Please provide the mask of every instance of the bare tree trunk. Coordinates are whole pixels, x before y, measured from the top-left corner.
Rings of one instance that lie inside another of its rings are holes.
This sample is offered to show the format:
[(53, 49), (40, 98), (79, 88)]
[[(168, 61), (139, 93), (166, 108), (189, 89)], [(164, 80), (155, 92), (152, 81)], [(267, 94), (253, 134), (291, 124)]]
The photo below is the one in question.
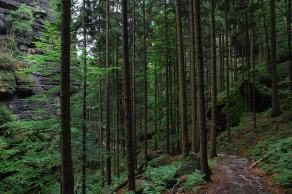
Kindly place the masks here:
[(145, 161), (147, 161), (148, 143), (148, 121), (148, 106), (147, 89), (148, 86), (147, 81), (147, 60), (146, 35), (146, 9), (145, 0), (143, 0), (143, 54), (144, 72), (144, 157)]
[(288, 1), (287, 12), (287, 27), (288, 43), (287, 41), (288, 45), (288, 49), (289, 63), (289, 72), (290, 88), (291, 93), (292, 91), (292, 55), (291, 51), (292, 53), (291, 38), (291, 10), (292, 12), (291, 7), (291, 0), (286, 0)]
[(84, 58), (83, 63), (84, 67), (83, 72), (83, 88), (82, 107), (82, 112), (83, 110), (82, 119), (82, 194), (86, 194), (86, 173), (87, 153), (87, 36), (86, 11), (86, 0), (84, 0), (83, 3), (83, 30), (83, 60)]
[[(107, 72), (106, 77), (106, 153), (106, 163), (107, 179), (107, 183), (109, 186), (112, 182), (111, 173), (111, 161), (110, 150), (111, 152), (110, 145), (110, 141), (111, 137), (110, 132), (111, 132), (110, 123), (110, 87), (109, 72)], [(110, 66), (109, 63), (109, 15), (110, 9), (109, 0), (106, 0), (106, 67), (108, 70)]]
[(225, 3), (225, 36), (226, 45), (225, 43), (226, 49), (226, 84), (226, 110), (227, 126), (227, 130), (228, 138), (229, 142), (231, 140), (230, 127), (230, 115), (229, 110), (230, 112), (229, 101), (229, 84), (230, 86), (229, 79), (229, 52), (228, 54), (229, 48), (229, 38), (228, 21), (228, 8), (229, 0), (226, 0)]
[(61, 163), (61, 182), (62, 194), (74, 194), (74, 182), (73, 169), (71, 147), (71, 139), (70, 116), (70, 37), (71, 9), (71, 0), (62, 0), (62, 15), (61, 38), (61, 97), (60, 95), (61, 103)]
[(133, 34), (132, 53), (132, 92), (133, 97), (132, 101), (133, 105), (133, 126), (134, 144), (134, 150), (135, 150), (134, 154), (134, 158), (135, 168), (137, 168), (137, 147), (136, 128), (136, 89), (136, 83), (135, 79), (136, 69), (136, 3), (137, 2), (133, 1)]
[(216, 141), (216, 123), (217, 119), (216, 116), (217, 96), (217, 78), (216, 73), (217, 75), (216, 66), (217, 65), (216, 62), (217, 58), (216, 53), (216, 37), (215, 18), (215, 6), (216, 8), (215, 0), (210, 0), (211, 10), (210, 16), (211, 24), (211, 60), (212, 68), (211, 66), (212, 74), (212, 83), (211, 85), (212, 89), (211, 94), (212, 92), (212, 113), (211, 118), (212, 116), (211, 129), (211, 152), (210, 154), (211, 158), (215, 157), (217, 156)]
[(204, 77), (203, 58), (202, 47), (201, 26), (201, 16), (200, 12), (201, 8), (201, 4), (200, 0), (194, 0), (195, 15), (194, 19), (195, 23), (195, 27), (196, 47), (196, 51), (198, 83), (198, 97), (199, 101), (198, 105), (199, 109), (200, 131), (200, 161), (201, 169), (202, 173), (206, 175), (206, 179), (210, 179), (210, 172), (208, 167), (207, 148), (207, 136), (206, 119), (205, 114), (206, 116), (205, 106)]
[(278, 97), (278, 79), (277, 72), (276, 57), (277, 59), (276, 52), (276, 31), (275, 22), (276, 18), (275, 11), (275, 0), (270, 0), (270, 14), (271, 30), (270, 35), (271, 33), (271, 60), (272, 78), (272, 116), (275, 117), (281, 114)]
[(178, 66), (179, 72), (178, 70), (179, 76), (179, 105), (181, 122), (182, 140), (182, 151), (183, 155), (185, 158), (189, 155), (188, 142), (188, 136), (187, 119), (186, 104), (185, 75), (184, 58), (183, 39), (182, 32), (181, 11), (181, 2), (180, 0), (176, 0), (176, 15), (177, 35), (178, 56)]
[(170, 113), (170, 108), (169, 99), (170, 91), (169, 93), (170, 86), (170, 82), (169, 78), (170, 72), (169, 55), (168, 41), (168, 25), (167, 6), (167, 2), (168, 1), (164, 0), (164, 21), (165, 45), (165, 54), (166, 72), (166, 102), (167, 100), (166, 107), (166, 148), (168, 155), (170, 152), (170, 126), (169, 128), (170, 122), (170, 117), (169, 119)]
[(198, 131), (197, 124), (197, 101), (196, 74), (195, 55), (195, 43), (194, 24), (194, 5), (193, 0), (189, 0), (189, 9), (190, 31), (190, 66), (191, 92), (191, 96), (192, 116), (192, 151), (194, 152), (198, 152), (199, 150), (197, 146), (197, 129)]
[(128, 32), (128, 15), (127, 0), (122, 0), (122, 12), (123, 18), (122, 22), (123, 30), (123, 51), (124, 73), (124, 77), (125, 107), (125, 123), (127, 147), (127, 161), (128, 175), (128, 179), (129, 191), (135, 191), (135, 173), (134, 160), (133, 139), (133, 135), (132, 116), (131, 87), (131, 80), (129, 64), (129, 53)]

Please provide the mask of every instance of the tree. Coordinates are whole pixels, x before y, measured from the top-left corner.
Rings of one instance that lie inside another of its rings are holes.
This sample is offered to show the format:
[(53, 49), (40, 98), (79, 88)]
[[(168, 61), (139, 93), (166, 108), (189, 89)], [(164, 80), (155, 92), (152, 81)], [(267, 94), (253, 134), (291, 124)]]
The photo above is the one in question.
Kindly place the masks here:
[[(111, 168), (110, 143), (111, 137), (110, 130), (111, 132), (110, 123), (110, 87), (109, 70), (106, 75), (106, 152), (107, 150), (106, 160), (107, 180), (107, 184), (110, 185), (112, 181), (111, 178)], [(109, 45), (109, 15), (110, 9), (109, 0), (106, 0), (106, 68), (109, 69)]]
[(164, 7), (164, 27), (165, 45), (164, 51), (165, 53), (166, 73), (166, 148), (168, 155), (170, 152), (170, 129), (169, 125), (170, 125), (169, 121), (170, 111), (169, 97), (170, 93), (170, 82), (169, 78), (170, 73), (169, 54), (168, 42), (169, 40), (168, 30), (167, 5), (167, 1), (165, 0), (163, 1)]
[(191, 71), (190, 75), (191, 83), (191, 96), (192, 116), (192, 151), (194, 152), (198, 152), (198, 148), (197, 145), (198, 145), (197, 140), (198, 140), (197, 135), (198, 134), (197, 131), (198, 130), (197, 125), (197, 100), (196, 81), (196, 75), (195, 56), (195, 43), (194, 24), (194, 8), (193, 10), (194, 5), (193, 0), (189, 0), (189, 9), (190, 31), (190, 65)]
[(291, 0), (286, 0), (288, 1), (287, 12), (287, 28), (288, 40), (287, 44), (288, 44), (289, 63), (289, 72), (290, 86), (290, 90), (292, 93), (292, 57), (291, 50), (292, 52), (291, 39), (291, 32), (292, 34), (291, 25)]
[(183, 37), (182, 32), (181, 11), (181, 1), (177, 0), (176, 1), (176, 20), (177, 40), (178, 58), (179, 88), (179, 109), (181, 122), (182, 140), (182, 150), (183, 156), (186, 158), (189, 154), (188, 143), (188, 139), (187, 118), (186, 104), (185, 75), (184, 58)]
[(217, 59), (216, 52), (216, 37), (215, 18), (215, 0), (210, 0), (210, 7), (211, 5), (210, 13), (211, 33), (211, 63), (212, 79), (212, 83), (211, 85), (212, 89), (211, 93), (212, 99), (212, 111), (211, 115), (212, 119), (211, 126), (211, 152), (210, 154), (211, 158), (216, 157), (217, 153), (216, 152), (216, 116), (217, 96), (217, 78), (216, 73), (217, 75), (216, 68), (216, 57)]
[(129, 190), (131, 191), (135, 191), (135, 177), (134, 160), (133, 139), (132, 115), (131, 85), (131, 80), (129, 64), (129, 59), (128, 26), (128, 15), (127, 0), (122, 0), (122, 12), (123, 18), (122, 22), (123, 28), (123, 51), (124, 73), (124, 84), (125, 100), (125, 123), (127, 147), (127, 162), (128, 176), (128, 180)]
[(206, 116), (205, 105), (204, 83), (204, 73), (203, 58), (202, 47), (201, 26), (201, 13), (200, 15), (201, 7), (200, 9), (201, 4), (200, 0), (194, 0), (194, 8), (195, 14), (194, 18), (195, 24), (196, 49), (196, 51), (197, 71), (198, 79), (198, 103), (199, 113), (200, 143), (200, 160), (201, 170), (203, 174), (205, 174), (207, 179), (209, 179), (209, 174), (210, 174), (208, 166), (207, 149), (207, 134), (206, 121), (205, 114)]
[(62, 194), (74, 194), (74, 182), (73, 169), (71, 147), (71, 140), (70, 117), (70, 34), (71, 12), (71, 0), (62, 0), (62, 16), (61, 39), (61, 98), (61, 154), (62, 152), (61, 159), (61, 164)]
[(83, 3), (83, 87), (82, 106), (82, 194), (86, 194), (86, 174), (87, 154), (87, 23), (87, 19), (86, 0), (84, 0)]
[(145, 0), (143, 0), (143, 39), (143, 54), (144, 72), (144, 158), (146, 162), (147, 160), (148, 142), (147, 137), (148, 139), (148, 109), (147, 86), (147, 57), (146, 38), (146, 11)]
[(271, 34), (270, 38), (271, 44), (271, 65), (272, 85), (272, 116), (274, 117), (280, 115), (281, 111), (280, 110), (278, 96), (278, 78), (277, 74), (276, 57), (277, 59), (276, 52), (276, 31), (275, 22), (276, 18), (275, 11), (275, 0), (270, 0), (270, 20), (271, 26), (270, 30), (271, 30), (270, 34)]

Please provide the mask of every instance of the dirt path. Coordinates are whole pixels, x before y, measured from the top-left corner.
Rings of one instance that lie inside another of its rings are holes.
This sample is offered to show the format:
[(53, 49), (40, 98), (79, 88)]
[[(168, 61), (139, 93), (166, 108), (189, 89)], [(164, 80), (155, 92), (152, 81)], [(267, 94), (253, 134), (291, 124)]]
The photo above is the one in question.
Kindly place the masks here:
[(235, 156), (231, 156), (223, 154), (219, 154), (219, 163), (218, 167), (214, 171), (212, 177), (211, 176), (212, 181), (205, 185), (200, 190), (199, 194), (270, 194), (270, 192), (267, 192), (262, 183), (261, 178), (253, 173), (249, 168), (249, 163), (246, 158), (242, 158)]

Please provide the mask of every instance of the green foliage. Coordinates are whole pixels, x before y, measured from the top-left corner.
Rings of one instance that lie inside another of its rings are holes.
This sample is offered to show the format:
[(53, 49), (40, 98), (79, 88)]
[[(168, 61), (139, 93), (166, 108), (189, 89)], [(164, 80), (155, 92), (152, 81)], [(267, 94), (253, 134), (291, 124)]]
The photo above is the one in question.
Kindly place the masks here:
[(33, 31), (33, 28), (32, 28), (34, 20), (33, 13), (30, 7), (24, 4), (23, 4), (16, 10), (11, 12), (11, 13), (8, 18), (12, 25), (11, 32), (16, 35), (21, 35), (23, 36), (27, 35)]
[(52, 193), (48, 191), (54, 190), (53, 194), (59, 192), (54, 189), (58, 188), (60, 159), (58, 137), (58, 122), (54, 119), (47, 120), (43, 120), (37, 121), (33, 120), (27, 121), (16, 121), (10, 122), (4, 125), (6, 129), (3, 135), (0, 139), (2, 149), (0, 149), (0, 174), (4, 177), (0, 183), (1, 191), (5, 193), (33, 193), (37, 191), (41, 191), (45, 193)]
[(145, 188), (143, 192), (144, 193), (159, 194), (166, 190), (167, 188), (167, 184), (170, 180), (171, 181), (175, 180), (174, 176), (177, 169), (178, 169), (179, 165), (178, 163), (172, 163), (174, 164), (163, 166), (161, 166), (157, 168), (149, 167), (146, 169), (145, 176), (150, 180), (152, 181), (148, 182), (145, 182)]
[(268, 156), (259, 164), (266, 173), (271, 174), (276, 174), (276, 180), (278, 184), (288, 187), (292, 186), (292, 137), (289, 137), (284, 139), (276, 140), (275, 142), (275, 138), (271, 137), (266, 139), (256, 146), (251, 152), (252, 156), (256, 159), (258, 159), (263, 156), (262, 155), (262, 151), (263, 152)]
[(186, 176), (186, 181), (182, 183), (181, 190), (186, 191), (190, 191), (198, 193), (197, 192), (196, 186), (197, 186), (201, 184), (205, 183), (204, 176), (201, 172), (202, 171), (196, 170), (195, 172)]
[(1, 127), (1, 126), (8, 122), (12, 121), (14, 119), (11, 113), (7, 109), (4, 105), (0, 104), (0, 129)]
[[(17, 47), (17, 42), (15, 36), (11, 35), (7, 35), (5, 36), (1, 36), (0, 43), (0, 53), (15, 53), (16, 50), (18, 50)], [(19, 55), (19, 53), (16, 54)]]
[(14, 71), (17, 67), (17, 65), (19, 62), (15, 59), (14, 58), (12, 55), (4, 53), (0, 53), (0, 70)]

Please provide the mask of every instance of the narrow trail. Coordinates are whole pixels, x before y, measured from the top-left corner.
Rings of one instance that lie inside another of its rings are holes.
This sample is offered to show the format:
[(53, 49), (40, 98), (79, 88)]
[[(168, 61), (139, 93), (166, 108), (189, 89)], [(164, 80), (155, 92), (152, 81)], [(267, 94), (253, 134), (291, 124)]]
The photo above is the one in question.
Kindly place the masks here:
[(249, 162), (246, 158), (242, 158), (237, 156), (232, 156), (223, 154), (219, 154), (219, 163), (214, 171), (211, 177), (212, 181), (200, 188), (199, 193), (202, 194), (271, 194), (266, 189), (263, 184), (261, 178), (253, 173), (249, 168)]

